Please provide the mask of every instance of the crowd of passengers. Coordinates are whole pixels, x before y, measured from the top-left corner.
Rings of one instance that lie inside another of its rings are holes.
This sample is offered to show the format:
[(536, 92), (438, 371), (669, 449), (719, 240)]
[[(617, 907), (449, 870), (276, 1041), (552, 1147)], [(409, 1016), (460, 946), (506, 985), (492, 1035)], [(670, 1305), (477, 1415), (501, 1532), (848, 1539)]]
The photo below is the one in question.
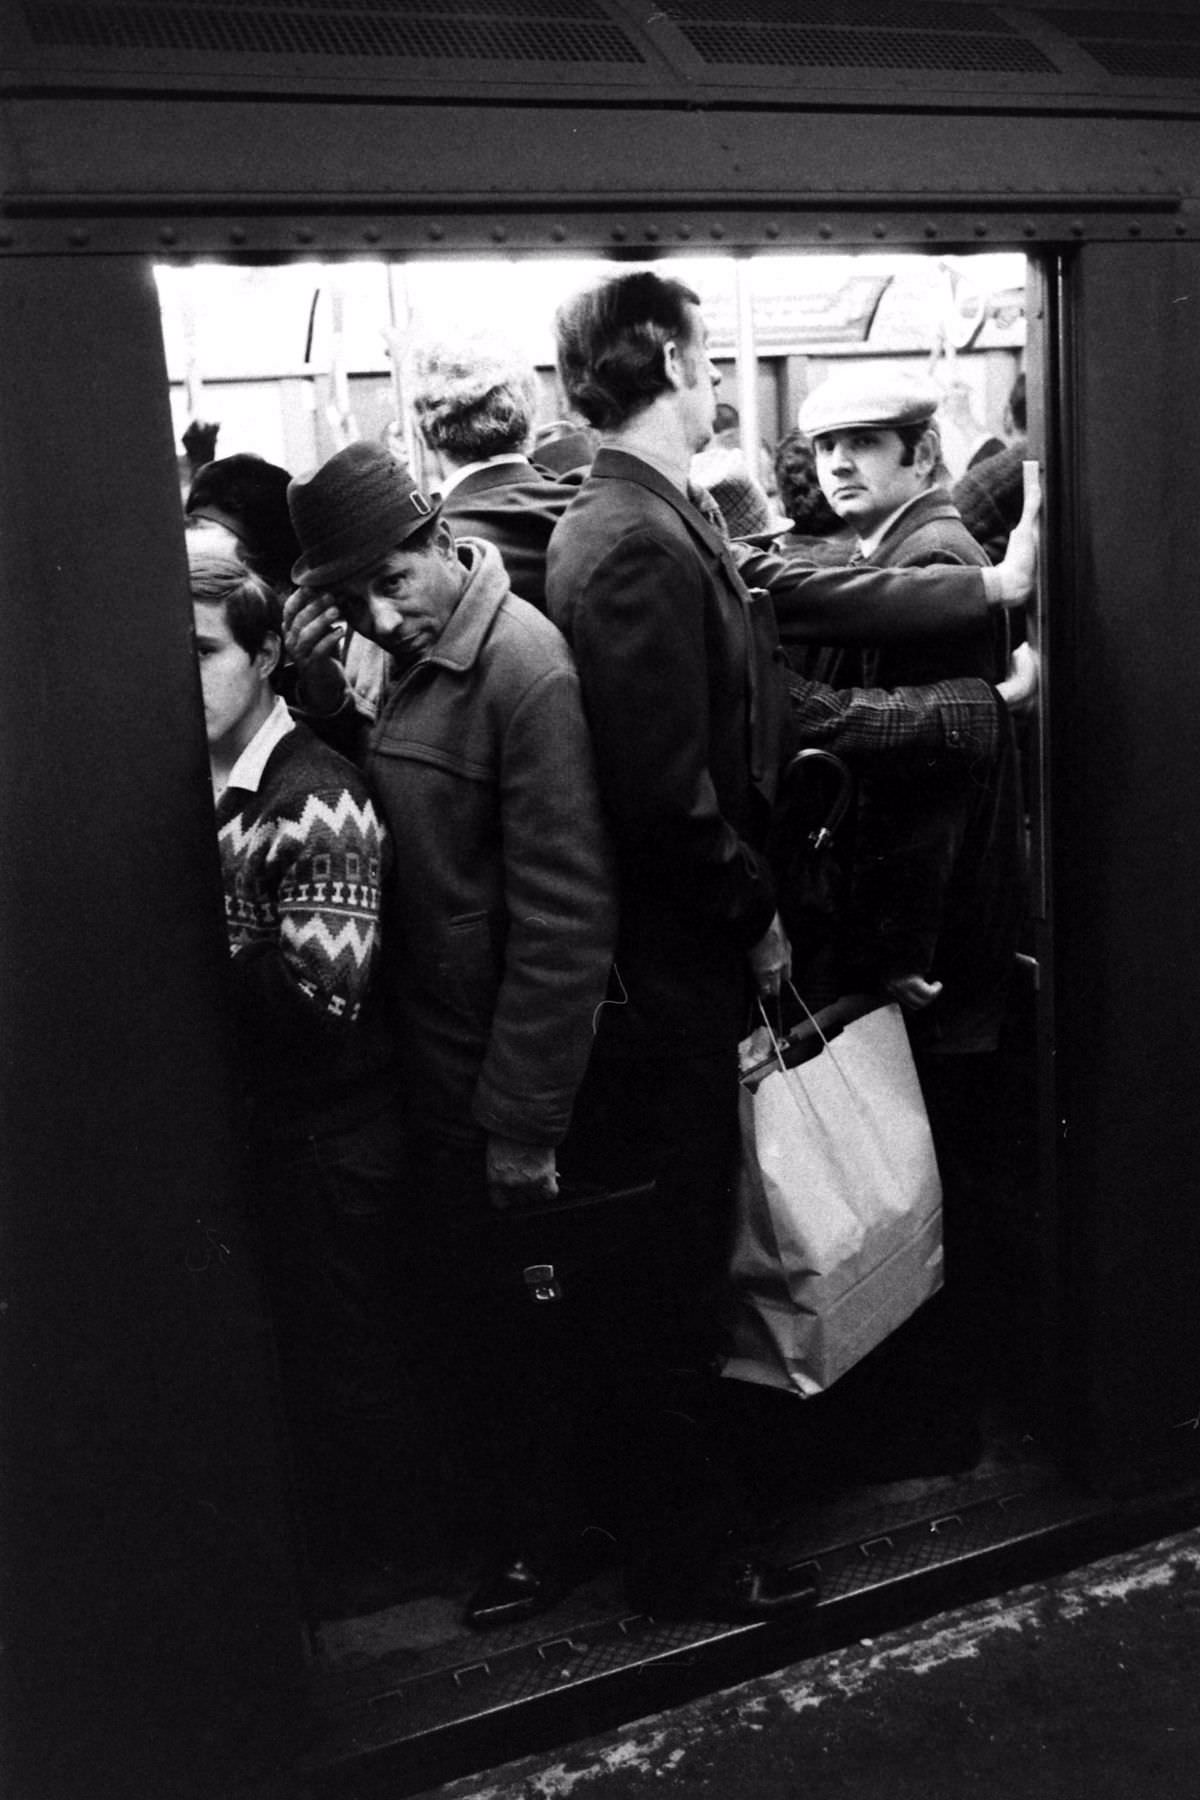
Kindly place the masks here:
[[(536, 1615), (608, 1559), (620, 1564), (630, 1605), (656, 1612), (753, 1610), (769, 1545), (717, 1372), (738, 1132), (738, 1046), (755, 1012), (877, 989), (904, 1006), (944, 1173), (951, 1300), (958, 1182), (994, 1062), (1025, 905), (1024, 824), (1015, 718), (1036, 685), (1036, 657), (1011, 641), (1034, 576), (1033, 521), (1024, 519), (993, 566), (947, 492), (932, 383), (884, 370), (835, 375), (811, 392), (775, 460), (781, 513), (715, 432), (718, 381), (696, 295), (678, 281), (639, 271), (603, 280), (564, 305), (555, 318), (560, 386), (575, 419), (534, 439), (535, 373), (483, 340), (417, 348), (407, 390), (437, 481), (424, 490), (388, 445), (357, 441), (297, 478), (250, 455), (211, 461), (191, 483), (188, 515), (223, 526), (190, 534), (191, 585), (244, 1079), (248, 1190), (291, 1433), (299, 1531), (314, 1569), (475, 1558), (464, 1617), (479, 1628)], [(788, 777), (797, 750), (832, 750), (854, 775), (856, 800), (832, 929), (812, 923), (803, 882), (805, 807)], [(925, 1404), (952, 1415), (958, 1463), (979, 1453), (954, 1322), (976, 1304), (964, 1278), (936, 1327), (948, 1386)]]

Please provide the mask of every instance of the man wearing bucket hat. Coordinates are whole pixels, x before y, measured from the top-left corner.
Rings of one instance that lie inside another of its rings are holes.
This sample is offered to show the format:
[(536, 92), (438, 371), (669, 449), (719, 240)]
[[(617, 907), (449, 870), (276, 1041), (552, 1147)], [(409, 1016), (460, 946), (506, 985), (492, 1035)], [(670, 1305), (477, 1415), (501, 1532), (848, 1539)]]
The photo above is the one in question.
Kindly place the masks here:
[[(430, 1338), (460, 1369), (454, 1404), (473, 1386), (497, 1484), (496, 1536), (510, 1538), (499, 1572), (468, 1612), (474, 1624), (502, 1622), (549, 1603), (552, 1585), (529, 1542), (556, 1530), (554, 1485), (562, 1471), (547, 1455), (553, 1395), (536, 1398), (553, 1374), (546, 1348), (529, 1337), (537, 1322), (522, 1270), (539, 1261), (522, 1226), (522, 1208), (549, 1206), (557, 1191), (555, 1158), (589, 1054), (594, 1014), (605, 996), (615, 921), (610, 860), (576, 676), (565, 641), (542, 614), (512, 593), (497, 549), (479, 539), (455, 540), (440, 513), (386, 449), (356, 442), (289, 488), (289, 507), (301, 548), (287, 623), (287, 643), (300, 667), (300, 698), (335, 724), (349, 717), (365, 738), (360, 758), (394, 843), (394, 877), (385, 895), (383, 969), (395, 1006), (419, 1178), (411, 1198), (413, 1268), (425, 1274)], [(336, 650), (346, 626), (376, 654), (373, 720), (357, 708)]]

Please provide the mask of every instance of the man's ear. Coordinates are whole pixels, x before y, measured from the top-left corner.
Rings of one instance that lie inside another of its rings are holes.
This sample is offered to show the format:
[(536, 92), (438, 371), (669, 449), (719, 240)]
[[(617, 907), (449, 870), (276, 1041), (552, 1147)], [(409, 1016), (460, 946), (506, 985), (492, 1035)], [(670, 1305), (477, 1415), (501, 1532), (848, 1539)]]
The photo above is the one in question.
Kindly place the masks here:
[(921, 477), (928, 477), (938, 466), (941, 459), (941, 443), (940, 434), (936, 427), (930, 426), (922, 435), (915, 448), (914, 457), (914, 468)]
[(274, 674), (280, 663), (282, 654), (282, 640), (277, 633), (268, 633), (259, 652), (255, 658), (255, 665), (263, 679), (268, 679)]
[(663, 363), (665, 376), (672, 389), (681, 390), (687, 386), (686, 372), (682, 349), (678, 341), (674, 339), (668, 339), (663, 346)]

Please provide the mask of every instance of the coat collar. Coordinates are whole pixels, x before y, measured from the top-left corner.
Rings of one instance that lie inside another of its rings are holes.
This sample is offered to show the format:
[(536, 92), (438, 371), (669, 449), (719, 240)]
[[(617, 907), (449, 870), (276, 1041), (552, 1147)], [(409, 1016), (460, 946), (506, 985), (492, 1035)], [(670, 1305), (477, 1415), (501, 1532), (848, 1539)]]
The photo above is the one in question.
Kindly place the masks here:
[(936, 486), (922, 492), (904, 506), (891, 520), (866, 557), (868, 561), (893, 548), (923, 526), (936, 522), (961, 522), (961, 516), (945, 486)]
[(537, 478), (538, 472), (524, 455), (515, 453), (471, 465), (443, 489), (443, 501), (448, 500), (458, 493), (476, 493), (507, 485), (517, 478)]
[(706, 520), (693, 500), (652, 464), (629, 452), (601, 446), (592, 464), (589, 479), (618, 479), (635, 483), (654, 493), (671, 506), (691, 533), (713, 554), (720, 557), (726, 549), (725, 540), (719, 531)]
[(414, 667), (432, 663), (459, 672), (468, 670), (475, 662), (502, 603), (509, 593), (509, 584), (500, 555), (495, 546), (482, 540), (464, 537), (457, 540), (460, 558), (467, 567), (467, 581), (461, 597), (436, 643)]

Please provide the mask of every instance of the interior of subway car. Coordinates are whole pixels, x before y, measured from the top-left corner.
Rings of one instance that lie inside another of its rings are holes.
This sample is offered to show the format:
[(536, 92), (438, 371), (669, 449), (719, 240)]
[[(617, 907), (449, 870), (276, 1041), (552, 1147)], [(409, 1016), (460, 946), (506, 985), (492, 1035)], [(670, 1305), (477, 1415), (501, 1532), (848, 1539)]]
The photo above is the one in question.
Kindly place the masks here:
[[(645, 1479), (658, 1486), (689, 1468), (696, 1493), (719, 1461), (729, 1510), (720, 1523), (722, 1554), (753, 1558), (748, 1590), (679, 1600), (672, 1626), (779, 1616), (803, 1609), (863, 1543), (949, 1515), (984, 1521), (1053, 1481), (1048, 1419), (1039, 1414), (1044, 1198), (1039, 1102), (1047, 1028), (1038, 997), (1046, 918), (1038, 704), (1027, 699), (1015, 721), (1021, 752), (1028, 882), (1001, 1033), (993, 1053), (961, 1059), (955, 1104), (973, 1119), (968, 1148), (955, 1140), (955, 1237), (946, 1254), (946, 1294), (901, 1308), (901, 1320), (828, 1382), (744, 1358), (663, 1412), (671, 1475), (657, 1445)], [(255, 458), (302, 477), (355, 441), (385, 445), (425, 491), (437, 492), (448, 471), (423, 438), (410, 396), (414, 354), (424, 344), (501, 340), (536, 374), (537, 404), (528, 450), (536, 464), (566, 442), (579, 480), (596, 439), (566, 400), (556, 368), (553, 316), (562, 301), (621, 266), (604, 259), (523, 258), (159, 264), (156, 273), (188, 546), (238, 549), (237, 521), (196, 500), (223, 458)], [(749, 495), (775, 533), (803, 526), (784, 458), (806, 396), (847, 373), (935, 385), (943, 485), (972, 491), (1000, 450), (1028, 451), (1027, 414), (1012, 404), (1026, 382), (1029, 265), (1024, 254), (857, 254), (660, 257), (653, 266), (697, 294), (719, 383), (714, 442), (696, 455), (693, 478), (703, 487)], [(472, 1441), (479, 1419), (441, 1436), (428, 1427), (438, 1408), (438, 1341), (405, 1330), (397, 1326), (412, 1384), (406, 1446), (386, 1540), (357, 1541), (352, 1520), (330, 1535), (293, 1516), (305, 1611), (318, 1664), (336, 1675), (372, 1666), (418, 1684), (479, 1658), (516, 1657), (562, 1633), (605, 1632), (639, 1614), (613, 1509), (604, 1502), (605, 1458), (630, 1453), (603, 1436), (603, 1405), (582, 1381), (565, 1478), (588, 1489), (578, 1562), (530, 1608), (499, 1606), (482, 1622), (471, 1610), (491, 1553), (487, 1491)], [(634, 1382), (645, 1343), (627, 1319), (654, 1317), (648, 1273), (640, 1247), (652, 1191), (648, 1148), (627, 1139), (620, 1108), (590, 1113), (563, 1146), (561, 1205), (528, 1255), (549, 1268), (552, 1299), (541, 1301), (546, 1356), (569, 1355), (573, 1315), (586, 1321), (596, 1355)], [(943, 1317), (963, 1268), (970, 1271), (971, 1317), (949, 1344)], [(801, 1020), (843, 996), (810, 960)], [(818, 770), (805, 815), (827, 803)], [(1038, 637), (1032, 608), (1012, 641)], [(820, 907), (797, 930), (822, 935)], [(828, 560), (852, 555), (844, 531)], [(811, 535), (792, 553), (813, 555)]]

